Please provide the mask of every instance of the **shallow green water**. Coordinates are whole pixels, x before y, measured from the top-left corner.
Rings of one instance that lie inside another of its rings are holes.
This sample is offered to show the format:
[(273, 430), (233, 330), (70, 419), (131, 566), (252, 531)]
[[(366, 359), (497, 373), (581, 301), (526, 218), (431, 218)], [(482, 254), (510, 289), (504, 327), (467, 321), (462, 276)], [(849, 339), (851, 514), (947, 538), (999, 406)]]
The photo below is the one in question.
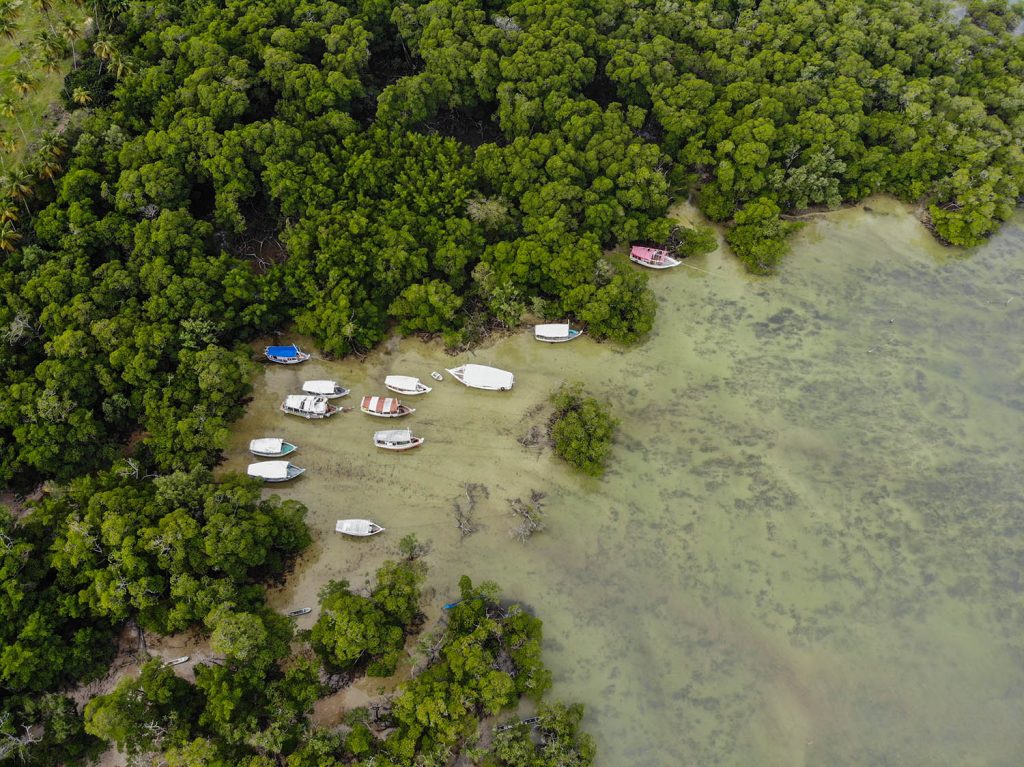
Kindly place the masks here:
[[(506, 594), (533, 606), (545, 621), (546, 659), (555, 672), (555, 696), (585, 701), (601, 765), (1018, 765), (1024, 745), (1024, 526), (1024, 368), (1021, 361), (1024, 308), (1024, 234), (1019, 220), (970, 257), (940, 248), (902, 207), (877, 199), (871, 212), (848, 210), (809, 223), (775, 279), (747, 278), (722, 251), (671, 272), (651, 275), (660, 302), (656, 330), (644, 345), (625, 350), (584, 340), (561, 346), (537, 345), (525, 332), (460, 358), (514, 370), (516, 388), (507, 394), (469, 391), (448, 377), (428, 395), (405, 400), (419, 410), (404, 422), (428, 440), (410, 454), (386, 454), (371, 447), (372, 431), (394, 424), (354, 412), (313, 424), (276, 412), (281, 396), (309, 378), (339, 378), (357, 394), (381, 393), (387, 372), (420, 376), (457, 364), (435, 345), (398, 340), (366, 359), (264, 368), (249, 413), (236, 431), (229, 468), (244, 467), (250, 437), (280, 435), (301, 445), (293, 460), (309, 472), (279, 493), (308, 503), (317, 541), (285, 586), (270, 595), (277, 607), (315, 605), (315, 591), (329, 578), (346, 577), (359, 586), (408, 531), (431, 543), (431, 613), (452, 597), (459, 574), (500, 582)], [(515, 439), (542, 421), (545, 396), (563, 379), (584, 379), (593, 392), (612, 401), (622, 424), (610, 473), (601, 481), (577, 478), (547, 452), (521, 447)], [(508, 499), (546, 491), (548, 530), (523, 545), (511, 540)], [(464, 539), (454, 525), (453, 504), (465, 500), (465, 482), (487, 486), (473, 513), (481, 529)], [(345, 540), (330, 531), (341, 517), (371, 517), (389, 530), (370, 541)]]

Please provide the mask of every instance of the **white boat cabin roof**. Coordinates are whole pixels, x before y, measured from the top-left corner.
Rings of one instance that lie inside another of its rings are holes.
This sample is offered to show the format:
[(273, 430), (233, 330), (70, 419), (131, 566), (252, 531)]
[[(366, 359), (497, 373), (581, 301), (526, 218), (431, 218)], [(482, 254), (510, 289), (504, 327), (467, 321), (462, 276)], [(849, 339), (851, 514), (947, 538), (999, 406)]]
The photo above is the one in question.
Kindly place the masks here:
[(410, 429), (400, 429), (396, 430), (384, 430), (375, 432), (374, 437), (375, 441), (383, 442), (402, 443), (412, 441), (413, 437)]
[(288, 395), (285, 400), (285, 406), (289, 409), (313, 413), (327, 413), (328, 404), (326, 400), (318, 396), (300, 395)]
[(535, 326), (535, 336), (539, 337), (556, 338), (568, 338), (570, 334), (570, 326), (567, 322), (563, 324), (543, 324)]
[(475, 364), (468, 364), (463, 367), (463, 380), (470, 386), (485, 388), (512, 388), (514, 377), (511, 372), (492, 367)]
[(280, 453), (283, 447), (283, 439), (279, 438), (262, 438), (250, 440), (250, 450), (265, 453)]
[(391, 387), (408, 390), (415, 390), (420, 383), (419, 379), (411, 376), (395, 375), (390, 375), (385, 378), (385, 385)]
[(331, 380), (311, 380), (303, 383), (302, 390), (315, 394), (334, 394), (339, 387), (338, 382)]
[(262, 462), (249, 464), (247, 472), (249, 476), (257, 477), (268, 480), (288, 478), (289, 461), (266, 461)]

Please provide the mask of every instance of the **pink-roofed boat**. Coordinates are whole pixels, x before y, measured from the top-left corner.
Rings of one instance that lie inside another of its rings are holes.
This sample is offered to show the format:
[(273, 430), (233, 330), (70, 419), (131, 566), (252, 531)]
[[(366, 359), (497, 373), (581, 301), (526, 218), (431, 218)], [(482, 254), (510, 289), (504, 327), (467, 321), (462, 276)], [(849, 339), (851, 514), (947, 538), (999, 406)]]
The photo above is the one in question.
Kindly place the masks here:
[(639, 246), (632, 246), (630, 253), (630, 260), (640, 265), (654, 269), (665, 269), (674, 267), (680, 265), (681, 261), (669, 255), (668, 251), (651, 247)]

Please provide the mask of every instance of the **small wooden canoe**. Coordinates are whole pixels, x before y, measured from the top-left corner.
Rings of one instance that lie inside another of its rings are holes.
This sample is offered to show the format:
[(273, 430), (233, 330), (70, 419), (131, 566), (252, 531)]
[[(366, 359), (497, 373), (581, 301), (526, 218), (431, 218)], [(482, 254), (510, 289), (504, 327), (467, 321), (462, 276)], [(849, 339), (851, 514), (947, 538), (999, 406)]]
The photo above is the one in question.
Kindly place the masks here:
[(442, 374), (436, 371), (431, 372), (431, 377), (435, 380), (440, 382), (444, 380)]
[(181, 657), (170, 659), (163, 663), (164, 666), (172, 666), (179, 665), (186, 662), (190, 660), (190, 656), (181, 656)]
[(348, 519), (336, 521), (336, 532), (351, 536), (364, 537), (371, 536), (382, 532), (386, 529), (369, 520), (361, 519)]
[(390, 390), (403, 395), (416, 395), (429, 393), (432, 389), (424, 384), (417, 378), (409, 376), (392, 375), (385, 377), (385, 386)]
[(262, 438), (250, 440), (249, 448), (250, 452), (257, 456), (267, 458), (273, 458), (282, 457), (290, 454), (297, 449), (296, 445), (286, 442), (279, 438)]
[(310, 358), (310, 354), (303, 352), (295, 345), (287, 346), (269, 346), (265, 348), (264, 353), (268, 360), (280, 364), (297, 364), (305, 361)]
[(372, 396), (368, 395), (363, 397), (361, 403), (361, 408), (362, 412), (376, 417), (393, 418), (404, 416), (415, 412), (415, 409), (402, 404), (397, 398), (388, 397)]
[(303, 473), (306, 469), (297, 467), (287, 461), (265, 461), (248, 465), (247, 475), (269, 482), (281, 482), (293, 479)]
[(308, 394), (325, 397), (328, 399), (333, 399), (343, 397), (349, 394), (350, 390), (333, 380), (314, 380), (310, 381), (305, 381), (302, 386), (302, 390)]
[(313, 610), (309, 607), (300, 608), (286, 612), (285, 615), (288, 617), (297, 617), (308, 614)]
[(409, 429), (401, 429), (397, 430), (385, 430), (379, 431), (374, 434), (374, 443), (376, 447), (393, 451), (403, 451), (415, 448), (423, 444), (425, 440), (421, 437), (414, 436)]

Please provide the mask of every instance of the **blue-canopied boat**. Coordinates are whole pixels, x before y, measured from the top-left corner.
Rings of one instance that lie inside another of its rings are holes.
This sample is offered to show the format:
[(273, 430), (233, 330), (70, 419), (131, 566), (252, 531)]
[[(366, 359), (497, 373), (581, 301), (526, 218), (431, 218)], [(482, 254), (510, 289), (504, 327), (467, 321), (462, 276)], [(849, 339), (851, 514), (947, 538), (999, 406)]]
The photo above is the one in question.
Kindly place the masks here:
[(265, 355), (269, 361), (281, 364), (297, 364), (305, 361), (310, 358), (310, 354), (303, 352), (295, 345), (287, 346), (269, 346), (265, 348)]

